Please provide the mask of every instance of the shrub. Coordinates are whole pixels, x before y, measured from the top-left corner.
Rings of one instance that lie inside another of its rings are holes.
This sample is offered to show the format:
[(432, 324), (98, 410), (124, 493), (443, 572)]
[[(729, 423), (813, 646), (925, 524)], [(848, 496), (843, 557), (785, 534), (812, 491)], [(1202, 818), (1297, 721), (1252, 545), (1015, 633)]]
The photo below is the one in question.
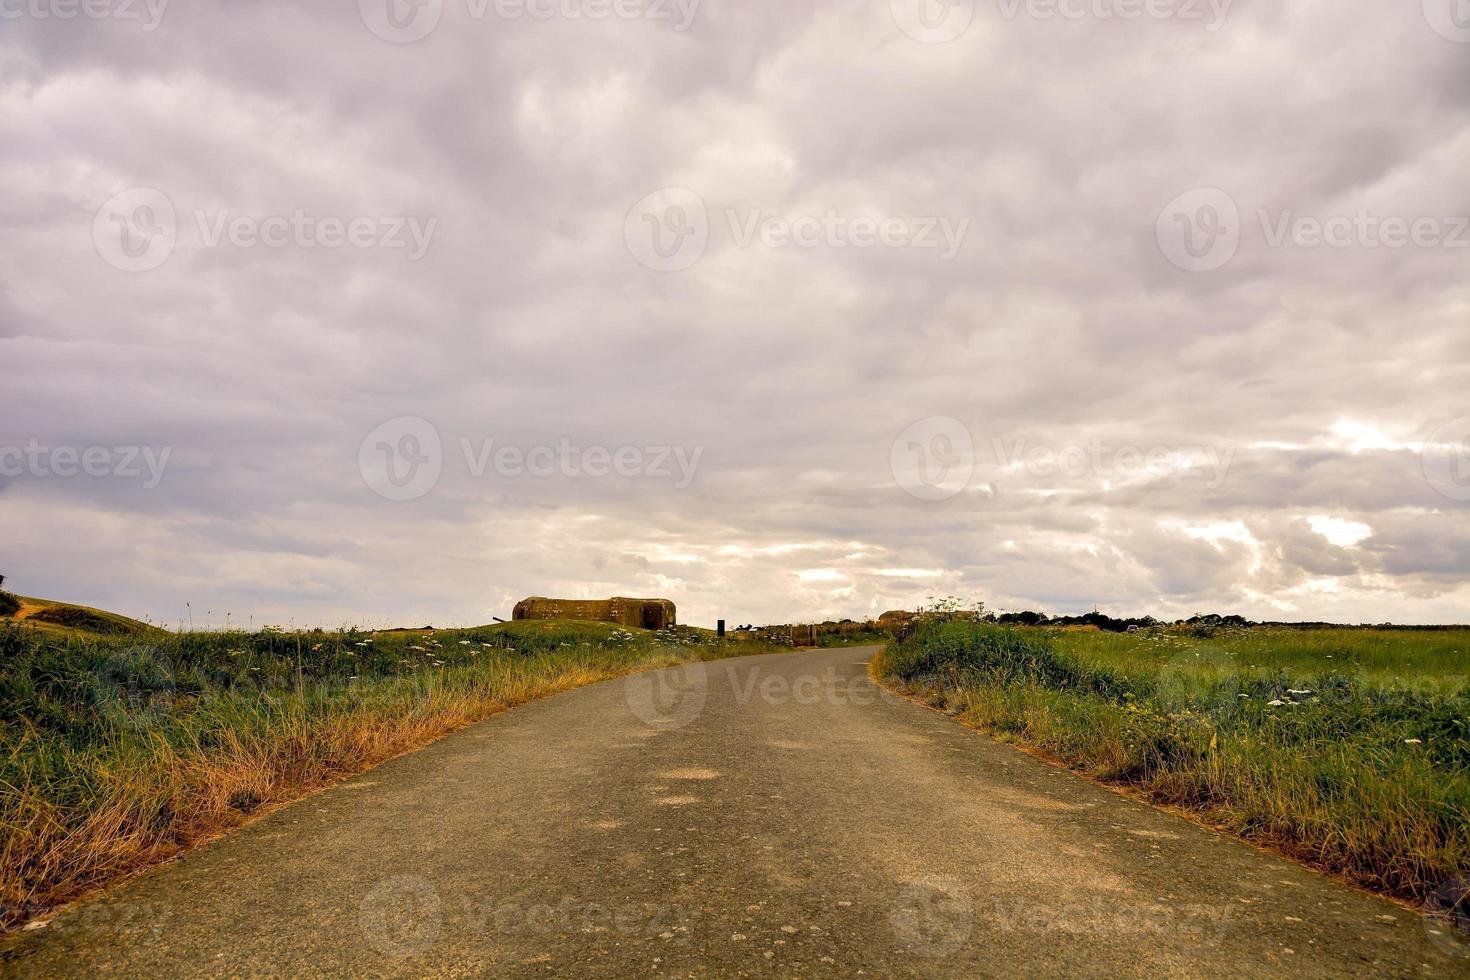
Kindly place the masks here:
[(1120, 696), (1127, 691), (1125, 683), (1106, 670), (1088, 666), (1057, 652), (1046, 633), (954, 619), (927, 619), (918, 621), (906, 637), (895, 644), (885, 661), (891, 673), (908, 682), (942, 680), (954, 685), (972, 682), (1005, 684), (1031, 683), (1050, 688)]

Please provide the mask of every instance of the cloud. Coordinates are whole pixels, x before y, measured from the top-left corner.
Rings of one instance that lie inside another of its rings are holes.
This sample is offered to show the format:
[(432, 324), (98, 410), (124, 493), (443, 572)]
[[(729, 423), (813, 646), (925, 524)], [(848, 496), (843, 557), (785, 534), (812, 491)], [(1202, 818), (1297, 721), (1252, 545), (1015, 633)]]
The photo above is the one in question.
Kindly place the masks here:
[[(1464, 50), (1431, 30), (1416, 5), (1234, 3), (1219, 30), (1177, 20), (1067, 21), (980, 11), (960, 38), (931, 46), (904, 34), (884, 4), (704, 1), (686, 31), (650, 18), (504, 20), (451, 0), (437, 29), (413, 45), (381, 41), (352, 5), (171, 2), (156, 30), (117, 20), (8, 19), (1, 41), (0, 352), (6, 395), (0, 447), (170, 447), (166, 478), (152, 490), (131, 479), (0, 471), (5, 572), (14, 588), (178, 620), (190, 602), (198, 621), (483, 623), (526, 594), (668, 594), (688, 621), (776, 621), (874, 614), (949, 592), (1008, 608), (1187, 615), (1204, 609), (1311, 619), (1465, 620), (1466, 506), (1427, 480), (1417, 446), (1446, 421), (1470, 416), (1470, 288), (1460, 247), (1271, 247), (1267, 227), (1283, 218), (1470, 216), (1470, 108), (1462, 97)], [(658, 476), (477, 473), (462, 448), (495, 445), (701, 450), (691, 485)], [(1159, 211), (1184, 190), (1220, 187), (1241, 212), (1239, 251), (1215, 273), (1173, 266), (1156, 241)], [(99, 207), (125, 188), (157, 188), (176, 213), (178, 244), (158, 269), (130, 274), (109, 265), (93, 236)], [(442, 474), (429, 493), (402, 503), (374, 495), (359, 470), (364, 439), (387, 419), (425, 418), (443, 440)], [(682, 273), (641, 267), (624, 241), (633, 205), (665, 186), (692, 189), (709, 215), (707, 249)], [(292, 240), (284, 246), (209, 244), (208, 228), (304, 219), (435, 220), (427, 252)], [(905, 493), (889, 463), (898, 434), (933, 416), (957, 420), (973, 436), (963, 492), (937, 501)], [(764, 221), (823, 229), (817, 245), (742, 243), (738, 229)], [(925, 222), (969, 222), (958, 255), (912, 246)], [(901, 246), (852, 244), (854, 218), (908, 230)], [(1314, 516), (1373, 531), (1350, 548), (1312, 531)]]

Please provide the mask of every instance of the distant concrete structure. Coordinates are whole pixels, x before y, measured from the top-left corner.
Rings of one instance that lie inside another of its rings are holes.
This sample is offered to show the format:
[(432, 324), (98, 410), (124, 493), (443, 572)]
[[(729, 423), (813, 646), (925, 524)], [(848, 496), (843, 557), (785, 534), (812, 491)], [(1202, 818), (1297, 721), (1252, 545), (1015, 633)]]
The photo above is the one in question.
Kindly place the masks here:
[(538, 620), (585, 620), (616, 623), (625, 627), (658, 630), (676, 625), (676, 607), (671, 601), (660, 599), (638, 599), (618, 597), (607, 600), (567, 600), (532, 597), (515, 604), (513, 615), (515, 621)]
[(891, 632), (901, 629), (916, 618), (916, 613), (902, 610), (895, 610), (882, 613), (877, 622), (879, 628)]

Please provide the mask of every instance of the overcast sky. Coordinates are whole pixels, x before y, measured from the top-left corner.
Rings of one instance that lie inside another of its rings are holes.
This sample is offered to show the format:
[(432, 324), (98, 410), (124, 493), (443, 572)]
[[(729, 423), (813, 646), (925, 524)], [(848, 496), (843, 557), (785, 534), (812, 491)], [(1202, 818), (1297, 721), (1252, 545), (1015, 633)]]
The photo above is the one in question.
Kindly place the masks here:
[(1214, 610), (1275, 619), (1470, 621), (1470, 12), (1464, 0), (1133, 0), (817, 0), (330, 0), (0, 0), (0, 567), (10, 589), (178, 623), (461, 625), (486, 622), (526, 595), (670, 597), (686, 622), (778, 622), (871, 615), (949, 594), (1007, 609), (1179, 616)]

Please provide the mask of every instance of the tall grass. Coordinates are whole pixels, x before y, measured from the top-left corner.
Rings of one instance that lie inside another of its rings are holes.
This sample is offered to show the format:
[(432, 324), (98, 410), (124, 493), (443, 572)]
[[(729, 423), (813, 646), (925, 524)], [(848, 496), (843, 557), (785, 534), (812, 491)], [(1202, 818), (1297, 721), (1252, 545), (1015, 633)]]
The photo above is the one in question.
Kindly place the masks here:
[(699, 631), (631, 632), (601, 624), (537, 623), (440, 633), (248, 633), (163, 635), (148, 642), (0, 624), (0, 887), (0, 928), (12, 928), (45, 910), (238, 825), (255, 815), (523, 702), (634, 671), (755, 650), (714, 643)]
[(1123, 635), (1004, 628), (986, 624), (938, 621), (922, 623), (875, 661), (875, 673), (981, 730), (1044, 750), (1095, 778), (1136, 788), (1153, 801), (1193, 809), (1224, 828), (1375, 889), (1418, 901), (1470, 869), (1470, 696), (1464, 682), (1470, 632), (1427, 634), (1356, 630), (1238, 630), (1204, 637), (1168, 628)]

